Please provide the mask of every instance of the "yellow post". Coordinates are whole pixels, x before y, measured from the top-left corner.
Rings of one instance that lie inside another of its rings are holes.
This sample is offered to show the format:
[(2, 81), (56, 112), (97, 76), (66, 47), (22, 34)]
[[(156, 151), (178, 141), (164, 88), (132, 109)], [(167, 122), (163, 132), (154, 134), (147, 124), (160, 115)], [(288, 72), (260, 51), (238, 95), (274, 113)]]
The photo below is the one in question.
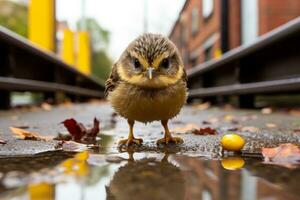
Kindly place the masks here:
[(29, 198), (31, 200), (54, 200), (55, 198), (55, 189), (53, 184), (44, 183), (41, 183), (37, 184), (31, 184), (28, 186)]
[(29, 26), (29, 40), (30, 40), (34, 43), (43, 48), (50, 51), (54, 51), (55, 49), (55, 0), (30, 0), (29, 5), (29, 12), (28, 16), (29, 16), (28, 22)]
[(222, 52), (220, 48), (219, 48), (215, 50), (214, 54), (214, 58), (217, 59), (221, 58), (222, 56)]
[(77, 66), (79, 70), (81, 72), (89, 75), (91, 72), (91, 57), (90, 40), (89, 33), (85, 31), (81, 31), (79, 32), (78, 33), (78, 47), (77, 62)]
[(73, 66), (75, 65), (75, 61), (74, 42), (74, 34), (71, 30), (67, 29), (65, 29), (64, 32), (62, 44), (62, 50), (61, 55), (63, 60), (67, 63)]

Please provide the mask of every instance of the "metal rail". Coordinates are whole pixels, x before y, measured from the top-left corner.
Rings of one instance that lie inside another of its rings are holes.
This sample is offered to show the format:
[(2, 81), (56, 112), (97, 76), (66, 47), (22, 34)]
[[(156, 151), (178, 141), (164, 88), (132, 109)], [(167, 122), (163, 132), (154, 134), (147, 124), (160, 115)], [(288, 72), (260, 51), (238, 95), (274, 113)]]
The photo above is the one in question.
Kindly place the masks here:
[(90, 76), (83, 74), (73, 67), (64, 62), (53, 53), (44, 50), (38, 47), (21, 37), (5, 28), (0, 27), (0, 108), (10, 108), (10, 92), (15, 91), (36, 91), (46, 93), (45, 98), (51, 97), (55, 99), (56, 92), (64, 93), (72, 99), (82, 99), (82, 97), (94, 97), (103, 98), (104, 82)]
[(219, 97), (226, 97), (230, 95), (236, 95), (240, 96), (240, 107), (254, 107), (254, 95), (258, 94), (275, 93), (300, 92), (300, 49), (300, 16), (286, 24), (260, 37), (253, 43), (247, 46), (242, 46), (225, 53), (220, 59), (207, 62), (196, 66), (187, 72), (189, 81), (190, 94), (190, 98), (211, 97), (215, 99)]

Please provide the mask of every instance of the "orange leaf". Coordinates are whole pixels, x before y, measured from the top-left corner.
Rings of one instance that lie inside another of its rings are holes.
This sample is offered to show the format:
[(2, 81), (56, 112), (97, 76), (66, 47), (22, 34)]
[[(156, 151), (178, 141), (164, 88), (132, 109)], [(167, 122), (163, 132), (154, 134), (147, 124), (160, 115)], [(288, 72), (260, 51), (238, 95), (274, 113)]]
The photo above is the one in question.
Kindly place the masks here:
[(277, 147), (273, 148), (262, 148), (262, 154), (264, 157), (266, 162), (283, 166), (290, 168), (293, 168), (295, 164), (300, 164), (300, 151), (299, 147), (293, 144), (289, 143), (284, 143), (286, 144), (281, 144)]
[(14, 136), (20, 139), (27, 140), (35, 140), (44, 141), (48, 141), (52, 139), (52, 137), (42, 136), (38, 133), (34, 132), (32, 132), (22, 129), (13, 127), (10, 127), (11, 132), (16, 135)]

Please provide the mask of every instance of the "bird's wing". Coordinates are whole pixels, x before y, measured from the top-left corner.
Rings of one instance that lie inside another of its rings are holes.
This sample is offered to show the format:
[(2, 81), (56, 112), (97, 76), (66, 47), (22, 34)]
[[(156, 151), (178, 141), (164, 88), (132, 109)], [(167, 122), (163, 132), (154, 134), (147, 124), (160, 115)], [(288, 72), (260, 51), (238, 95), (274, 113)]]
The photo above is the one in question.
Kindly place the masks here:
[(187, 84), (188, 79), (187, 81), (187, 74), (185, 68), (183, 68), (183, 73), (182, 78)]
[(117, 66), (115, 63), (113, 66), (109, 77), (105, 83), (105, 95), (106, 97), (109, 93), (110, 92), (114, 90), (118, 84), (120, 80), (120, 78), (117, 71)]

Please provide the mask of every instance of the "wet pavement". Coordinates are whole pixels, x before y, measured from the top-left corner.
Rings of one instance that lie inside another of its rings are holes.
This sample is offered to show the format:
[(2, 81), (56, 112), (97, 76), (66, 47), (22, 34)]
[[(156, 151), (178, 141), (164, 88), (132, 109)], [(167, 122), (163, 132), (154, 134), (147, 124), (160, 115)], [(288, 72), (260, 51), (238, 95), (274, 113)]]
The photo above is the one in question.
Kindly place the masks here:
[[(126, 120), (114, 115), (110, 106), (104, 102), (76, 105), (65, 105), (46, 110), (38, 109), (20, 109), (7, 112), (0, 112), (0, 138), (6, 140), (8, 144), (0, 145), (0, 199), (94, 199), (125, 200), (146, 199), (156, 200), (181, 199), (190, 200), (199, 199), (208, 200), (212, 199), (237, 200), (271, 199), (286, 200), (300, 199), (300, 187), (298, 183), (300, 176), (300, 167), (288, 168), (280, 166), (265, 164), (260, 153), (262, 147), (274, 147), (281, 143), (291, 142), (300, 145), (300, 118), (286, 113), (278, 112), (266, 115), (259, 111), (211, 108), (203, 110), (195, 106), (187, 106), (182, 110), (181, 114), (170, 122), (170, 129), (175, 130), (175, 135), (183, 138), (185, 142), (181, 145), (156, 146), (155, 141), (163, 136), (161, 124), (155, 123), (145, 125), (137, 123), (135, 127), (135, 135), (144, 139), (143, 146), (126, 149), (117, 147), (117, 141), (127, 136), (128, 129)], [(46, 136), (55, 136), (59, 133), (67, 131), (59, 122), (72, 117), (90, 127), (93, 118), (98, 117), (101, 121), (101, 130), (99, 146), (79, 153), (69, 153), (56, 149), (58, 141), (44, 142), (40, 141), (18, 140), (11, 136), (9, 126), (22, 127)], [(241, 154), (222, 154), (220, 143), (221, 136), (229, 131), (233, 131), (243, 136), (247, 140)], [(216, 128), (218, 134), (201, 136), (185, 130), (187, 125)]]

